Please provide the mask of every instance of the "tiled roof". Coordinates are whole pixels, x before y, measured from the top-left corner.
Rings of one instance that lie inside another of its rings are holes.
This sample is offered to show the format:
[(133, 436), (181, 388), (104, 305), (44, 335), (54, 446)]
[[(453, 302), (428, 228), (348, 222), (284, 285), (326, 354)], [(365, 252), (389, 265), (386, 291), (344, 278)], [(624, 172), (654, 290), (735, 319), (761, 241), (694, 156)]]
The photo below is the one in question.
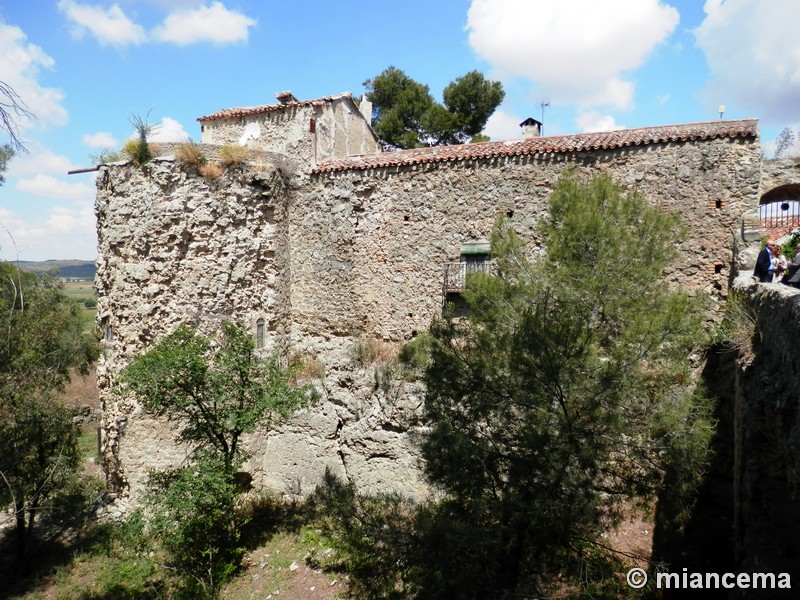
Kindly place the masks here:
[[(200, 117), (197, 120), (201, 122), (230, 118), (234, 118), (259, 114), (283, 110), (290, 108), (302, 106), (314, 106), (344, 98), (352, 98), (351, 92), (344, 92), (339, 94), (308, 100), (299, 100), (292, 102), (245, 107), (231, 108), (221, 110), (206, 116)], [(283, 93), (291, 95), (288, 91)]]
[(758, 122), (755, 118), (746, 120), (716, 121), (570, 135), (526, 138), (503, 141), (391, 151), (370, 155), (363, 155), (329, 160), (321, 163), (313, 172), (317, 173), (391, 167), (448, 161), (470, 160), (519, 155), (551, 153), (568, 153), (654, 144), (659, 143), (720, 138), (758, 137)]
[(796, 228), (800, 227), (800, 217), (796, 216), (779, 225), (770, 225), (762, 226), (762, 231), (767, 239), (779, 239), (793, 231)]

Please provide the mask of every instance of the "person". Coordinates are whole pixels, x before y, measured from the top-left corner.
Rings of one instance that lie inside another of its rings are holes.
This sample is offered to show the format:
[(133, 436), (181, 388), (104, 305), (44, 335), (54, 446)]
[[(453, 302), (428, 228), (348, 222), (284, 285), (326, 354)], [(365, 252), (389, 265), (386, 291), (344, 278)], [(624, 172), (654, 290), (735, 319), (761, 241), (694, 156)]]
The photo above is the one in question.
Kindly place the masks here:
[(800, 244), (795, 245), (795, 256), (785, 272), (781, 282), (791, 286), (800, 288)]
[(768, 241), (766, 245), (758, 255), (753, 274), (760, 282), (764, 283), (771, 282), (773, 277), (772, 262), (772, 258), (775, 246), (774, 241)]
[(788, 261), (784, 255), (780, 245), (776, 244), (772, 253), (773, 255), (771, 259), (773, 275), (773, 281), (778, 281), (782, 274), (788, 266)]

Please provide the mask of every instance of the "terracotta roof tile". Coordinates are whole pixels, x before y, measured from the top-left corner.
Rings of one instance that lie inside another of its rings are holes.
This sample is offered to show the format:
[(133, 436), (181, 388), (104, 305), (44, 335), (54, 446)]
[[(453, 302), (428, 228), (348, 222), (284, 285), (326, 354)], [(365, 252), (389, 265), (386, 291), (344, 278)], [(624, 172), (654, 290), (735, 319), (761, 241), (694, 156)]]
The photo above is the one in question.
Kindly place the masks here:
[(762, 225), (762, 231), (767, 239), (778, 239), (788, 234), (796, 228), (800, 227), (800, 216), (796, 216), (789, 219), (785, 222), (779, 225)]
[[(316, 106), (343, 98), (352, 98), (351, 92), (344, 92), (339, 94), (308, 100), (299, 100), (282, 103), (263, 105), (248, 107), (240, 107), (224, 109), (203, 117), (196, 119), (201, 122), (211, 121), (221, 119), (242, 117), (283, 110), (290, 108), (302, 106)], [(292, 95), (290, 92), (283, 92), (279, 94), (289, 94), (285, 98)]]
[(519, 155), (551, 153), (567, 153), (617, 148), (678, 141), (701, 140), (719, 138), (758, 137), (758, 123), (756, 119), (705, 122), (560, 136), (536, 137), (493, 142), (401, 150), (329, 160), (322, 163), (312, 172), (316, 173), (391, 167), (448, 161), (470, 160)]

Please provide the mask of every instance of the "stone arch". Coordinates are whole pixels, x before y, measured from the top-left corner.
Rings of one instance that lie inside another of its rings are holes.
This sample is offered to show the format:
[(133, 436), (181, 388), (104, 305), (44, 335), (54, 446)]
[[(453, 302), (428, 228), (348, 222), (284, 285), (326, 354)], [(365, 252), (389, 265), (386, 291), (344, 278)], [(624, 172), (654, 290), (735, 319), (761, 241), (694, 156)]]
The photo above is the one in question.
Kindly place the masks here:
[(790, 200), (800, 201), (800, 183), (791, 183), (777, 186), (762, 194), (759, 200), (759, 205), (763, 205), (770, 204), (774, 202)]
[(779, 237), (800, 224), (800, 163), (794, 160), (786, 159), (763, 161), (759, 193), (758, 213), (760, 226), (763, 232), (770, 237)]

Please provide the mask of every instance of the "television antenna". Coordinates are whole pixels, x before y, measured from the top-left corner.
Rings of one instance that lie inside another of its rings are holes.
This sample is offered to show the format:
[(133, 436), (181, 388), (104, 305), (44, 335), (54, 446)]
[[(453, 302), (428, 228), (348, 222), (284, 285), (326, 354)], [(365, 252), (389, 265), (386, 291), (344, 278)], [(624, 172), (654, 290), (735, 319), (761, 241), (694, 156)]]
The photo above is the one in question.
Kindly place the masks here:
[(546, 100), (542, 100), (540, 103), (541, 113), (541, 128), (540, 135), (543, 135), (544, 127), (544, 116), (545, 108), (549, 107), (550, 106), (550, 102)]

